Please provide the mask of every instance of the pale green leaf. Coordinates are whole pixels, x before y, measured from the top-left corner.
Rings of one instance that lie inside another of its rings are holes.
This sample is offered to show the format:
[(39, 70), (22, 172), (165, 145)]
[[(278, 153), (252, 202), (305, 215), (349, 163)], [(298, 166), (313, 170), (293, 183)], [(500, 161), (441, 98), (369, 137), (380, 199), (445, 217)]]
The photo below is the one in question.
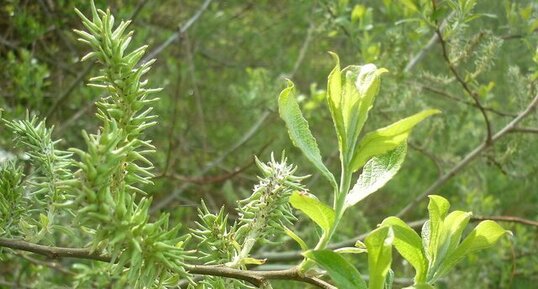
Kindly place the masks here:
[(429, 219), (427, 223), (428, 227), (427, 233), (428, 232), (429, 239), (425, 240), (427, 256), (429, 260), (432, 265), (437, 263), (438, 256), (440, 252), (440, 247), (447, 235), (442, 233), (444, 226), (444, 220), (451, 204), (444, 198), (440, 196), (436, 195), (428, 196), (430, 200), (428, 206), (429, 215)]
[(317, 143), (310, 130), (308, 123), (302, 114), (298, 104), (294, 96), (294, 87), (292, 82), (290, 81), (287, 88), (282, 91), (279, 97), (279, 110), (281, 118), (285, 121), (289, 134), (290, 138), (295, 146), (299, 148), (304, 154), (314, 165), (321, 173), (325, 177), (329, 180), (332, 186), (336, 189), (337, 187), (336, 180), (332, 174), (323, 163)]
[(324, 269), (334, 282), (337, 288), (346, 289), (366, 289), (367, 287), (365, 282), (360, 275), (359, 271), (345, 259), (337, 253), (327, 250), (320, 250), (318, 251), (310, 251), (304, 254), (306, 257), (311, 259)]
[(386, 277), (391, 266), (392, 258), (392, 246), (394, 239), (394, 234), (391, 227), (384, 226), (373, 231), (366, 237), (365, 242), (368, 252), (369, 284), (369, 289), (384, 289)]
[(295, 191), (290, 197), (289, 200), (290, 204), (295, 208), (303, 212), (326, 232), (330, 230), (333, 225), (335, 218), (335, 214), (334, 210), (322, 202), (313, 195), (308, 193), (300, 192)]
[(429, 109), (398, 121), (388, 126), (369, 133), (360, 141), (352, 159), (351, 166), (352, 171), (356, 171), (360, 168), (371, 158), (385, 153), (394, 149), (408, 138), (409, 134), (414, 126), (426, 118), (440, 112), (439, 110)]
[(364, 167), (362, 174), (359, 177), (355, 185), (346, 197), (345, 204), (346, 208), (352, 206), (359, 202), (382, 187), (395, 176), (405, 159), (407, 148), (407, 144), (404, 142), (394, 149), (382, 155), (373, 158), (368, 161)]
[(449, 255), (459, 244), (464, 230), (467, 225), (472, 214), (470, 212), (458, 211), (453, 211), (445, 218), (444, 223), (445, 229), (448, 233), (449, 237), (447, 241), (447, 246), (446, 250)]
[(423, 248), (421, 238), (412, 228), (399, 218), (395, 217), (388, 217), (382, 222), (381, 226), (389, 226), (393, 229), (395, 238), (394, 241), (394, 246), (403, 258), (407, 260), (412, 265), (416, 272), (415, 277), (415, 282), (425, 281), (427, 272), (428, 264)]
[(486, 220), (477, 225), (473, 230), (461, 243), (452, 254), (448, 255), (441, 265), (438, 271), (435, 275), (435, 280), (443, 276), (447, 273), (460, 261), (467, 255), (477, 251), (492, 247), (499, 239), (507, 233), (498, 223), (490, 220)]
[(340, 63), (338, 55), (332, 52), (329, 52), (333, 58), (335, 62), (335, 66), (328, 76), (327, 93), (327, 100), (337, 135), (340, 151), (344, 151), (344, 147), (347, 141), (344, 125), (343, 116), (341, 107), (342, 91), (342, 81)]
[(346, 158), (347, 162), (351, 161), (361, 131), (368, 117), (368, 113), (372, 107), (379, 90), (381, 80), (380, 76), (388, 70), (381, 68), (377, 68), (373, 63), (360, 66), (349, 66), (344, 69), (345, 77), (343, 97), (347, 102), (343, 109), (349, 149)]

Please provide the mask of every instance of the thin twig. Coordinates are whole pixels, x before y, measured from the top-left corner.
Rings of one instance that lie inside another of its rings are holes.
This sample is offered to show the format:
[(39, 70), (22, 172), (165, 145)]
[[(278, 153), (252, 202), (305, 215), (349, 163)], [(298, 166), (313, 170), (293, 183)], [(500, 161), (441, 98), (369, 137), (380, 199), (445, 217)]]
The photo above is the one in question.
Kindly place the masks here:
[(533, 133), (538, 134), (538, 128), (524, 127), (514, 127), (514, 128), (510, 130), (510, 132), (515, 133)]
[(253, 158), (248, 163), (241, 167), (236, 168), (232, 171), (227, 173), (215, 176), (204, 176), (200, 177), (192, 176), (186, 176), (178, 174), (158, 174), (157, 178), (162, 178), (166, 177), (178, 180), (184, 182), (192, 183), (197, 184), (205, 184), (220, 183), (232, 178), (240, 173), (245, 171), (255, 163)]
[[(458, 102), (478, 108), (477, 104), (474, 102), (465, 100), (455, 96), (443, 90), (428, 86), (419, 84), (420, 87), (425, 90), (445, 97), (448, 99), (454, 100), (454, 101)], [(484, 109), (500, 116), (509, 117), (514, 117), (518, 115), (516, 115), (512, 113), (503, 112), (490, 107), (483, 106)]]
[(313, 32), (315, 28), (314, 22), (310, 22), (309, 27), (307, 31), (305, 39), (303, 43), (299, 52), (299, 54), (291, 72), (290, 72), (288, 76), (291, 80), (296, 73), (303, 62), (305, 56), (312, 39)]
[(204, 13), (208, 7), (212, 0), (206, 0), (195, 13), (194, 15), (183, 24), (179, 26), (176, 32), (169, 36), (169, 38), (156, 48), (145, 56), (140, 63), (144, 63), (154, 58), (175, 41), (181, 37), (200, 17)]
[[(414, 56), (411, 59), (407, 64), (404, 69), (404, 73), (408, 72), (414, 68), (426, 55), (439, 40), (438, 34), (434, 32), (433, 34), (425, 46)], [(440, 26), (442, 30), (447, 23), (447, 19), (451, 18), (455, 13), (453, 10), (443, 21), (442, 21)]]
[(472, 219), (476, 221), (489, 220), (497, 221), (502, 222), (517, 223), (530, 226), (538, 227), (538, 221), (530, 220), (515, 216), (473, 216)]
[(202, 140), (202, 153), (203, 159), (205, 159), (208, 151), (207, 138), (207, 130), (206, 126), (205, 115), (203, 107), (203, 97), (199, 90), (198, 83), (196, 75), (196, 69), (194, 61), (193, 52), (193, 48), (190, 41), (188, 33), (184, 33), (184, 40), (186, 55), (188, 72), (189, 72), (191, 78), (192, 90), (195, 102), (197, 115), (197, 123), (199, 124), (199, 128), (200, 136)]

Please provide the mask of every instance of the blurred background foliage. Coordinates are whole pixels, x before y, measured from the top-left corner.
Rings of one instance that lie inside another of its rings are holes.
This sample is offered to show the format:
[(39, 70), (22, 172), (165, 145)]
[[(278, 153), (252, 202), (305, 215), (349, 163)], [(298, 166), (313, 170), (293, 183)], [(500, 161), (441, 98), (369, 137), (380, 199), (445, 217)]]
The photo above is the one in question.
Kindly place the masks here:
[[(96, 0), (97, 7), (108, 7), (122, 19), (133, 18), (134, 46), (148, 44), (151, 52), (173, 35), (179, 36), (156, 55), (157, 61), (150, 76), (153, 86), (163, 87), (156, 109), (160, 124), (151, 129), (150, 137), (158, 149), (155, 159), (156, 184), (146, 190), (153, 193), (154, 205), (153, 212), (166, 211), (186, 228), (192, 227), (201, 198), (214, 212), (223, 205), (233, 218), (235, 202), (249, 195), (257, 179), (253, 155), (268, 161), (270, 153), (285, 151), (303, 174), (313, 174), (306, 182), (312, 193), (329, 202), (331, 188), (291, 144), (276, 110), (277, 97), (287, 78), (292, 79), (300, 92), (300, 103), (331, 169), (338, 172), (337, 142), (325, 102), (326, 77), (334, 65), (327, 51), (337, 51), (344, 65), (374, 63), (391, 71), (384, 76), (379, 97), (365, 131), (380, 127), (425, 108), (437, 107), (444, 112), (419, 126), (411, 137), (408, 158), (398, 176), (386, 187), (346, 215), (335, 243), (372, 230), (385, 216), (395, 214), (485, 140), (487, 132), (481, 112), (450, 71), (431, 23), (442, 23), (449, 57), (487, 110), (493, 132), (498, 131), (524, 109), (538, 91), (538, 2), (531, 0), (498, 0), (494, 1), (448, 0), (427, 1), (417, 0), (310, 1), (234, 0), (223, 1), (165, 0), (156, 1)], [(81, 129), (95, 130), (95, 100), (101, 96), (84, 84), (97, 73), (92, 64), (79, 61), (85, 50), (77, 41), (72, 29), (82, 26), (72, 9), (89, 10), (89, 1), (45, 0), (3, 0), (0, 5), (0, 105), (6, 118), (23, 118), (27, 111), (46, 117), (48, 124), (55, 126), (54, 134), (64, 140), (60, 147), (82, 147)], [(435, 192), (448, 198), (455, 209), (470, 210), (481, 216), (515, 216), (532, 220), (538, 219), (538, 115), (535, 111), (519, 125), (524, 129), (507, 134)], [(538, 235), (535, 227), (512, 223), (504, 223), (515, 235), (492, 250), (469, 258), (444, 284), (449, 288), (502, 288), (534, 288), (538, 278)], [(13, 262), (5, 259), (0, 265), (0, 272), (17, 272), (19, 282), (37, 288), (49, 288), (68, 275), (57, 274), (38, 261), (22, 254)], [(23, 157), (25, 152), (13, 150), (12, 138), (3, 126), (0, 131), (0, 154)], [(258, 249), (258, 255), (298, 249), (292, 240), (277, 245), (269, 244)], [(426, 202), (422, 202), (404, 217), (409, 221), (421, 219), (426, 215)], [(314, 236), (318, 233), (306, 222), (298, 221), (297, 228), (303, 236)], [(397, 276), (410, 276), (410, 266), (396, 259)], [(205, 1), (210, 4), (197, 19), (192, 18)], [(287, 261), (269, 258), (269, 266), (280, 266)], [(184, 33), (177, 33), (190, 19), (195, 19)]]

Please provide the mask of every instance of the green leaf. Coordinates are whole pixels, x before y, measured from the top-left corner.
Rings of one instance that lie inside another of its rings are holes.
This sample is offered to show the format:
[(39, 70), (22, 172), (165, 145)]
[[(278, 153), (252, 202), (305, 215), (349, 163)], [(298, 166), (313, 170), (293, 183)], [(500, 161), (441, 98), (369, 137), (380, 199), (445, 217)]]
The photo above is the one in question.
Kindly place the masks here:
[(360, 168), (371, 158), (385, 153), (394, 149), (403, 142), (405, 142), (414, 126), (429, 116), (439, 113), (441, 112), (439, 110), (429, 109), (398, 121), (388, 126), (369, 133), (361, 140), (356, 150), (351, 163), (351, 167), (352, 171), (356, 171)]
[(327, 92), (327, 100), (337, 135), (340, 151), (343, 152), (345, 148), (344, 147), (347, 141), (344, 125), (343, 116), (341, 108), (342, 90), (342, 79), (341, 74), (340, 63), (338, 55), (332, 52), (329, 52), (335, 61), (336, 62), (335, 66), (331, 72), (328, 77)]
[(392, 246), (394, 239), (394, 234), (392, 228), (385, 226), (386, 227), (381, 227), (373, 231), (366, 237), (365, 242), (367, 247), (368, 253), (369, 283), (369, 289), (384, 289), (386, 277), (391, 266), (392, 258)]
[(294, 96), (294, 88), (293, 84), (290, 80), (287, 88), (282, 91), (279, 97), (279, 110), (281, 118), (285, 121), (289, 134), (290, 138), (295, 146), (299, 148), (321, 173), (325, 177), (329, 180), (335, 190), (337, 187), (336, 181), (333, 175), (326, 167), (323, 163), (317, 143), (310, 130), (308, 123), (302, 114), (298, 104)]
[(338, 254), (329, 250), (320, 250), (318, 251), (310, 251), (304, 254), (304, 256), (313, 260), (321, 267), (326, 270), (328, 274), (334, 282), (337, 288), (348, 289), (367, 289), (366, 282), (362, 279), (358, 270), (344, 258)]
[(308, 250), (308, 246), (307, 245), (302, 238), (301, 238), (296, 234), (292, 231), (286, 227), (284, 227), (284, 230), (286, 234), (298, 243), (300, 247), (303, 251), (307, 251)]
[(375, 157), (369, 160), (364, 167), (362, 174), (359, 177), (355, 185), (346, 197), (345, 204), (345, 208), (350, 207), (356, 204), (385, 185), (397, 173), (405, 159), (407, 148), (407, 144), (404, 142), (395, 149), (386, 153), (383, 155)]
[(456, 249), (456, 250), (445, 259), (441, 265), (438, 271), (435, 275), (435, 279), (442, 277), (467, 255), (477, 251), (491, 247), (503, 236), (508, 232), (497, 223), (489, 219), (478, 224)]
[(328, 78), (327, 91), (327, 99), (338, 138), (341, 160), (347, 165), (349, 164), (361, 130), (365, 123), (380, 86), (380, 75), (387, 71), (384, 67), (379, 69), (373, 64), (368, 64), (360, 66), (356, 65), (348, 66), (341, 71), (339, 58), (336, 54), (330, 53), (336, 63)]
[(427, 272), (428, 264), (423, 248), (421, 238), (412, 228), (399, 218), (395, 217), (388, 217), (382, 222), (381, 226), (389, 226), (393, 229), (395, 238), (394, 241), (394, 246), (401, 255), (405, 259), (412, 265), (416, 272), (415, 277), (415, 282), (425, 281)]
[(472, 214), (470, 212), (458, 211), (453, 211), (445, 218), (444, 223), (445, 229), (449, 237), (446, 245), (446, 250), (449, 254), (454, 251), (459, 244), (464, 230), (467, 225)]
[(295, 191), (289, 199), (290, 204), (295, 208), (301, 211), (305, 214), (317, 224), (326, 232), (330, 231), (335, 219), (335, 214), (334, 210), (320, 201), (313, 195), (308, 193)]
[(448, 236), (442, 232), (444, 227), (444, 219), (449, 209), (450, 205), (448, 201), (444, 198), (440, 196), (436, 195), (431, 195), (427, 197), (429, 197), (430, 201), (428, 205), (429, 216), (429, 220), (424, 226), (428, 228), (426, 236), (428, 236), (428, 239), (423, 241), (426, 245), (426, 250), (427, 256), (430, 262), (430, 268), (434, 264), (438, 263), (439, 255), (440, 251), (440, 247), (443, 243), (443, 239)]

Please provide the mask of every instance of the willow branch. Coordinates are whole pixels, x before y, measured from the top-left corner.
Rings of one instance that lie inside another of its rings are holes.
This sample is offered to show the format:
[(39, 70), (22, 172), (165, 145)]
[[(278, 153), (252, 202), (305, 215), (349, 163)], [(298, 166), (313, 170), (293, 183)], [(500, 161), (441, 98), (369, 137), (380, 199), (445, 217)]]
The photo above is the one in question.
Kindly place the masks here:
[(439, 40), (440, 45), (441, 43), (443, 57), (449, 69), (456, 79), (461, 85), (464, 90), (470, 95), (474, 102), (476, 107), (479, 109), (484, 119), (485, 125), (486, 123), (487, 135), (486, 142), (489, 143), (492, 141), (493, 135), (491, 124), (488, 116), (486, 110), (480, 101), (478, 94), (471, 89), (469, 85), (462, 77), (458, 72), (453, 64), (450, 59), (448, 53), (447, 45), (445, 40), (441, 32), (441, 28), (437, 26), (436, 30)]
[(470, 163), (480, 155), (484, 151), (491, 146), (498, 140), (510, 132), (527, 116), (535, 109), (538, 102), (538, 95), (536, 95), (526, 108), (521, 112), (510, 122), (492, 137), (490, 142), (486, 141), (482, 143), (472, 151), (467, 154), (463, 159), (439, 178), (424, 191), (414, 199), (395, 216), (401, 217), (407, 213), (428, 195), (434, 192), (444, 185), (449, 180), (459, 173)]
[[(324, 289), (337, 289), (336, 287), (318, 278), (306, 276), (302, 275), (296, 267), (284, 270), (262, 271), (233, 269), (228, 267), (222, 266), (194, 265), (185, 265), (185, 269), (192, 274), (216, 276), (236, 279), (248, 282), (258, 287), (267, 284), (268, 280), (288, 280), (301, 282), (311, 284)], [(20, 240), (16, 240), (0, 238), (0, 247), (3, 247), (30, 252), (46, 256), (50, 258), (72, 258), (93, 260), (105, 262), (111, 262), (111, 257), (96, 251), (92, 252), (89, 248), (74, 248), (45, 246)]]

